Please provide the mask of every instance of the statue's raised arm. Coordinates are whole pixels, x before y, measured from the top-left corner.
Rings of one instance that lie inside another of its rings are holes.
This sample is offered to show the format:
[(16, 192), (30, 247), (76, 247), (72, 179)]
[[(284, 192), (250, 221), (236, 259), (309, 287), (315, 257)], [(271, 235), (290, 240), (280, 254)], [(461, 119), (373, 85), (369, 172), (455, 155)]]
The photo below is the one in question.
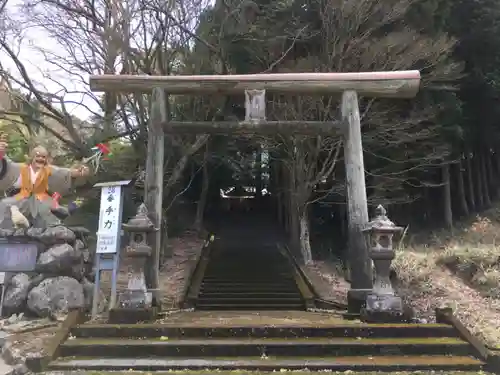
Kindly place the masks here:
[(50, 164), (51, 159), (48, 150), (41, 146), (35, 147), (30, 153), (28, 163), (15, 163), (6, 156), (8, 145), (4, 137), (0, 137), (0, 154), (4, 156), (0, 161), (0, 190), (8, 195), (0, 201), (0, 227), (5, 228), (12, 226), (11, 219), (12, 211), (18, 211), (29, 218), (30, 224), (37, 227), (43, 227), (60, 224), (58, 205), (50, 195), (56, 193), (60, 196), (68, 193), (74, 185), (75, 179), (85, 177), (91, 173), (87, 166), (81, 166), (77, 168), (62, 168)]

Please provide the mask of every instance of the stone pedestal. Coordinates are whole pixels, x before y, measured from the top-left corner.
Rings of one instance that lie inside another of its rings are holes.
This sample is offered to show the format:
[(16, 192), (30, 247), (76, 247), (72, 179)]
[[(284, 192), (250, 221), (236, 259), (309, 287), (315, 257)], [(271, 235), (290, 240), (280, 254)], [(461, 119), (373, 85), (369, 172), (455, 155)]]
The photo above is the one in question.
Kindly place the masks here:
[(134, 324), (142, 322), (150, 322), (156, 320), (158, 313), (157, 309), (155, 307), (139, 308), (128, 308), (116, 307), (118, 308), (111, 309), (109, 313), (109, 317), (108, 321), (112, 324)]
[(384, 295), (378, 295), (372, 294), (367, 297), (366, 306), (362, 311), (361, 316), (361, 320), (371, 323), (394, 323), (406, 321), (402, 299), (398, 296)]
[[(121, 292), (119, 299), (119, 306), (125, 308), (144, 308), (152, 306), (152, 295), (147, 289), (144, 272), (147, 259), (151, 254), (151, 248), (147, 247), (128, 246), (126, 249), (126, 257), (130, 265), (129, 282), (128, 280), (127, 290)], [(132, 236), (140, 236), (143, 234), (133, 233)]]
[(129, 279), (127, 289), (120, 292), (118, 300), (118, 307), (110, 311), (110, 321), (114, 323), (135, 323), (141, 321), (155, 320), (157, 310), (152, 307), (152, 293), (148, 292), (145, 279), (145, 267), (148, 259), (151, 255), (152, 251), (151, 247), (147, 244), (147, 234), (156, 230), (148, 215), (145, 204), (141, 204), (135, 217), (131, 219), (128, 223), (123, 224), (123, 228), (129, 235), (129, 244), (125, 250), (126, 262), (130, 265), (129, 272)]

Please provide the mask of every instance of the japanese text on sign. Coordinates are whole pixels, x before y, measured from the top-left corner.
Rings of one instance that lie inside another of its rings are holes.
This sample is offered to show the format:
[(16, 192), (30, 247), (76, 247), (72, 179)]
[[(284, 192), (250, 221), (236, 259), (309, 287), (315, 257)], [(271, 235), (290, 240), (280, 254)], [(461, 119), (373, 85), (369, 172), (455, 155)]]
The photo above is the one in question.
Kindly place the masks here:
[(115, 253), (117, 250), (117, 239), (120, 232), (121, 194), (121, 186), (110, 186), (102, 188), (101, 194), (100, 212), (98, 232), (97, 251), (99, 253)]

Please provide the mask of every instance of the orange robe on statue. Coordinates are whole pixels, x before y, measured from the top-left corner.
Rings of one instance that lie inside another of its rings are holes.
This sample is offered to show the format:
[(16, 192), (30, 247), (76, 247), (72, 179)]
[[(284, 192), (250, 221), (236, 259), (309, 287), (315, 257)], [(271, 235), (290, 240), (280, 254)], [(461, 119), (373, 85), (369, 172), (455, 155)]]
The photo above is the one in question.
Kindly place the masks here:
[(20, 192), (15, 196), (17, 200), (26, 199), (33, 195), (40, 201), (44, 201), (50, 197), (48, 193), (49, 187), (49, 178), (52, 174), (52, 170), (50, 166), (46, 166), (40, 169), (34, 182), (34, 184), (31, 180), (31, 167), (28, 163), (21, 166), (20, 177), (21, 181), (20, 186)]

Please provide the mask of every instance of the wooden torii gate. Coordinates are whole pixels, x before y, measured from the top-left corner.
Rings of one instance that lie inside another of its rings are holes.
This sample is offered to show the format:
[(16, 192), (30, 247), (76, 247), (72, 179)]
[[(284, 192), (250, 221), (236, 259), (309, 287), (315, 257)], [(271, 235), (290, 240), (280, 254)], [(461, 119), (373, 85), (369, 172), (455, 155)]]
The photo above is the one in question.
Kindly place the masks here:
[[(350, 312), (357, 312), (372, 287), (372, 264), (368, 254), (368, 245), (361, 231), (369, 221), (366, 191), (358, 95), (369, 97), (412, 98), (418, 93), (420, 82), (420, 71), (394, 71), (388, 72), (332, 73), (296, 73), (274, 74), (178, 76), (114, 75), (90, 76), (90, 90), (97, 92), (115, 92), (128, 93), (133, 92), (152, 93), (152, 101), (148, 136), (145, 189), (145, 202), (156, 225), (160, 228), (162, 221), (162, 201), (164, 149), (164, 133), (232, 134), (245, 133), (275, 134), (281, 132), (313, 135), (329, 133), (334, 128), (342, 132), (344, 139), (344, 156), (346, 175), (349, 238), (348, 245), (351, 276), (351, 288), (348, 295)], [(188, 122), (170, 121), (166, 95), (192, 94), (225, 94), (246, 93), (246, 117), (244, 121), (222, 122)], [(265, 92), (299, 94), (329, 95), (342, 93), (341, 120), (336, 122), (308, 122), (306, 127), (302, 121), (265, 121)], [(157, 301), (160, 296), (159, 283), (159, 266), (161, 239), (160, 229), (149, 242), (153, 248), (148, 285)]]

